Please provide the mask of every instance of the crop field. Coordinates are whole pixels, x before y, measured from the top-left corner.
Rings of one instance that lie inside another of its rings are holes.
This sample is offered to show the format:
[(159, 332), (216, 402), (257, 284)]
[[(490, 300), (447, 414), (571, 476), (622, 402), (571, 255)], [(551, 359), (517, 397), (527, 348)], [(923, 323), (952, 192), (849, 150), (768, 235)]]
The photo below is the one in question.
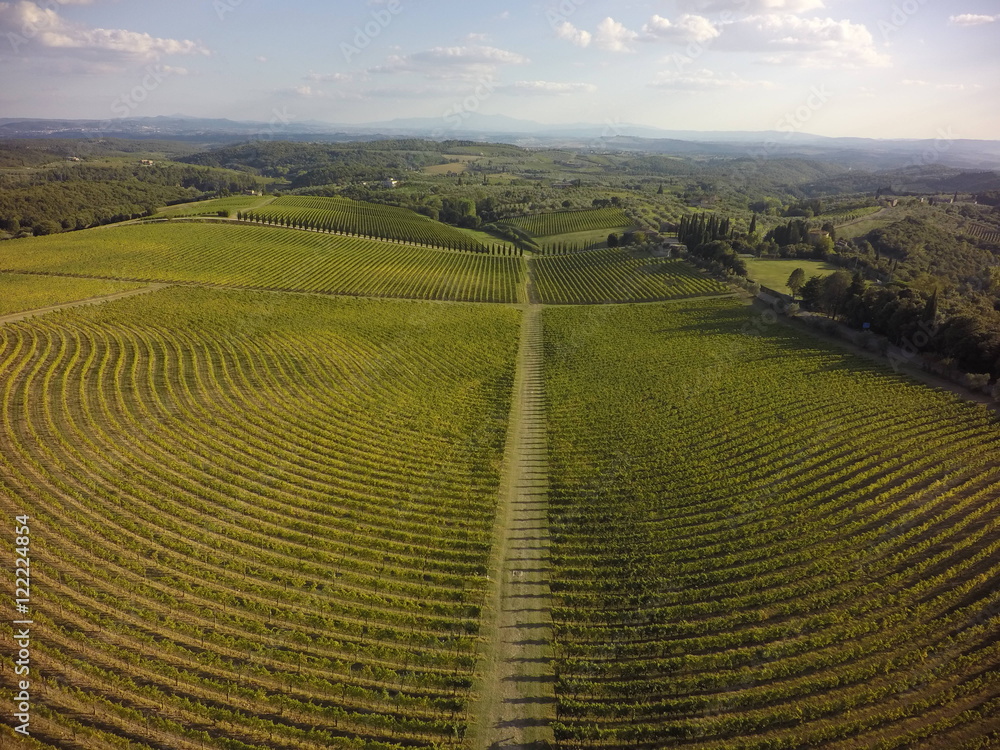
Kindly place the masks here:
[(30, 508), (34, 563), (32, 664), (37, 697), (31, 731), (39, 746), (111, 748), (371, 748), (441, 746), (462, 739), (465, 729), (519, 327), (519, 311), (505, 306), (440, 305), (379, 300), (347, 300), (175, 287), (152, 294), (0, 328), (0, 505), (9, 518)]
[(609, 207), (576, 211), (566, 211), (533, 215), (506, 220), (502, 223), (519, 228), (535, 237), (544, 237), (603, 229), (612, 230), (626, 228), (632, 226), (632, 222), (621, 209)]
[(659, 258), (627, 249), (604, 249), (560, 256), (532, 258), (530, 262), (531, 276), (535, 293), (541, 302), (555, 304), (567, 304), (645, 301), (722, 294), (730, 291), (725, 285), (712, 279), (683, 261)]
[(175, 218), (205, 216), (214, 216), (223, 211), (234, 213), (265, 205), (274, 200), (272, 197), (252, 196), (233, 196), (228, 197), (166, 207), (159, 211), (157, 216)]
[(436, 247), (484, 252), (488, 247), (456, 228), (403, 208), (342, 198), (304, 197), (289, 196), (276, 199), (265, 207), (243, 214), (247, 220), (272, 224), (278, 223), (330, 232), (347, 233), (365, 236), (404, 241)]
[(558, 712), (554, 730), (560, 747), (653, 748), (994, 748), (1000, 699), (999, 589), (1000, 423), (990, 411), (920, 385), (762, 318), (735, 301), (719, 300), (637, 307), (553, 308), (544, 311), (552, 581)]
[(0, 315), (30, 310), (96, 297), (104, 296), (140, 287), (140, 284), (117, 282), (95, 279), (57, 278), (26, 274), (13, 274), (0, 272)]
[(524, 265), (520, 258), (436, 250), (367, 239), (226, 223), (162, 223), (105, 228), (8, 242), (0, 244), (0, 269), (23, 271), (39, 271), (123, 279), (161, 280), (286, 290), (419, 299), (504, 302), (517, 301)]

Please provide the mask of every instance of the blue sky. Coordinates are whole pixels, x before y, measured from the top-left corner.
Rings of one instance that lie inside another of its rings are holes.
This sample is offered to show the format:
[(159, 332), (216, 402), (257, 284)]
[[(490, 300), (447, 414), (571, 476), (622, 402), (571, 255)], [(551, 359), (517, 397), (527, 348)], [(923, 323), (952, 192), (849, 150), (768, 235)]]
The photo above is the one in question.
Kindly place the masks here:
[(641, 0), (630, 1), (568, 0), (473, 3), (469, 0), (378, 0), (353, 2), (252, 0), (16, 0), (0, 3), (0, 116), (94, 118), (180, 114), (262, 121), (362, 123), (405, 117), (439, 117), (444, 128), (474, 111), (550, 123), (604, 123), (611, 134), (619, 122), (691, 130), (792, 130), (833, 136), (1000, 139), (1000, 1), (988, 0)]

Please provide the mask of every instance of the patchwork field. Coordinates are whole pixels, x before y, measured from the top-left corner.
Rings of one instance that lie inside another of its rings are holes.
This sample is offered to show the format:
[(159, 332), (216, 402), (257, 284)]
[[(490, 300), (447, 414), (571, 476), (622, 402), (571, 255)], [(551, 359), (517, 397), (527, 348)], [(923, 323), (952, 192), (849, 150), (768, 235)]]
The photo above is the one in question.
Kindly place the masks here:
[(506, 220), (503, 223), (516, 227), (535, 237), (546, 238), (558, 235), (605, 229), (612, 230), (630, 227), (633, 223), (620, 208), (604, 208), (575, 211), (565, 211), (533, 215)]
[[(985, 750), (1000, 746), (1000, 421), (993, 412), (912, 382), (767, 317), (688, 263), (629, 248), (523, 258), (225, 221), (128, 225), (0, 243), (0, 307), (34, 307), (141, 289), (144, 294), (0, 325), (0, 512), (31, 517), (31, 741), (0, 722), (0, 746), (45, 750), (278, 750), (452, 748), (783, 750)], [(808, 261), (780, 261), (767, 267), (782, 284), (796, 266), (817, 273)], [(0, 673), (1, 692), (11, 700), (19, 687), (8, 659)]]

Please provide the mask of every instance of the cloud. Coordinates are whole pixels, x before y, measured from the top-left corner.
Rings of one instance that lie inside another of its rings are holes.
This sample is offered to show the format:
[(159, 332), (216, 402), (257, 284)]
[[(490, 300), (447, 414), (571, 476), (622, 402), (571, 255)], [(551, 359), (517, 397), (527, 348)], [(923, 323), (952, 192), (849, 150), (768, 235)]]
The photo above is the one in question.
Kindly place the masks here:
[(774, 84), (769, 81), (760, 80), (754, 81), (744, 79), (735, 74), (722, 75), (710, 70), (702, 69), (687, 72), (671, 71), (662, 71), (650, 85), (660, 90), (703, 92), (718, 90), (738, 88), (773, 88)]
[(922, 87), (931, 87), (937, 90), (948, 91), (974, 91), (982, 88), (982, 84), (966, 83), (935, 83), (924, 80), (916, 79), (905, 79), (900, 82), (905, 86)]
[(429, 78), (475, 78), (491, 74), (498, 66), (527, 64), (530, 60), (526, 57), (514, 52), (484, 45), (465, 45), (450, 47), (439, 47), (405, 56), (391, 55), (385, 64), (369, 69), (370, 73), (383, 73), (410, 72), (424, 75)]
[(351, 79), (350, 75), (342, 73), (337, 73), (321, 74), (313, 72), (306, 76), (304, 80), (316, 82), (343, 82)]
[(996, 15), (992, 16), (988, 15), (970, 14), (960, 14), (962, 15), (952, 16), (949, 19), (950, 24), (958, 26), (975, 26), (988, 24), (1000, 20), (1000, 15)]
[(684, 0), (679, 4), (683, 9), (702, 12), (736, 12), (756, 14), (763, 13), (800, 13), (825, 8), (824, 0)]
[(702, 43), (718, 37), (721, 31), (706, 18), (696, 15), (684, 14), (675, 22), (655, 14), (643, 28), (643, 32), (647, 37), (681, 43), (694, 42)]
[(768, 14), (747, 17), (723, 27), (721, 38), (716, 43), (716, 48), (766, 53), (763, 62), (772, 64), (801, 67), (842, 67), (852, 68), (886, 66), (890, 59), (876, 49), (874, 38), (866, 26), (846, 20), (837, 21), (831, 18), (803, 18), (793, 15)]
[(597, 87), (587, 83), (566, 83), (535, 80), (537, 81), (517, 81), (513, 83), (497, 87), (497, 91), (512, 95), (544, 96), (578, 94), (583, 93), (593, 93), (597, 91)]
[(301, 85), (293, 88), (293, 92), (297, 95), (304, 98), (320, 98), (324, 96), (324, 93), (308, 85)]
[[(28, 0), (0, 3), (0, 34), (5, 36), (21, 55), (27, 52), (110, 61), (150, 61), (165, 55), (209, 54), (209, 50), (196, 41), (153, 37), (149, 34), (120, 29), (89, 28), (66, 20), (51, 8), (44, 8)], [(63, 5), (87, 5), (87, 0), (60, 0)]]
[(564, 21), (554, 29), (558, 38), (566, 40), (578, 46), (583, 47), (589, 46), (592, 40), (592, 34), (584, 30), (578, 29), (568, 21)]
[(640, 35), (636, 32), (629, 29), (609, 16), (598, 24), (594, 38), (595, 45), (604, 50), (619, 52), (625, 52), (632, 51), (631, 45)]

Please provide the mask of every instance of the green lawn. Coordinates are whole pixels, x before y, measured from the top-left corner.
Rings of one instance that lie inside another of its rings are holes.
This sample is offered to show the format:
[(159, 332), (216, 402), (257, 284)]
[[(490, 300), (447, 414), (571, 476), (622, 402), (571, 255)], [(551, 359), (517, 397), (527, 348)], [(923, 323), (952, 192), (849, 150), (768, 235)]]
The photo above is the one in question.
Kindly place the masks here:
[(793, 259), (772, 260), (746, 259), (749, 277), (762, 285), (775, 290), (790, 294), (791, 290), (787, 288), (786, 283), (792, 272), (797, 268), (802, 268), (805, 272), (807, 279), (813, 276), (825, 276), (839, 270), (836, 266), (820, 261)]

